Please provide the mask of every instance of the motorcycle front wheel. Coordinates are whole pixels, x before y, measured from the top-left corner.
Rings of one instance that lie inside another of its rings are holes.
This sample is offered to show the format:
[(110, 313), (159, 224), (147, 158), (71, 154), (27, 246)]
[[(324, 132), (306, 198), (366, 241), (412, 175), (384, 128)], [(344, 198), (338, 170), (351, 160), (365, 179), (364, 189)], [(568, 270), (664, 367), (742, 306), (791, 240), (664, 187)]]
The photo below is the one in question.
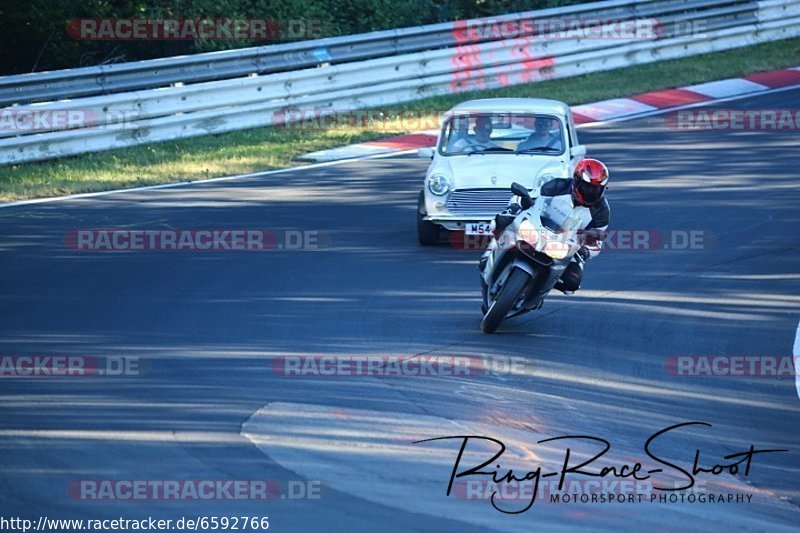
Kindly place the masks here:
[(497, 328), (518, 299), (520, 294), (530, 279), (530, 275), (526, 272), (518, 268), (515, 268), (508, 277), (505, 284), (488, 309), (481, 322), (481, 327), (482, 331), (488, 334), (493, 333)]

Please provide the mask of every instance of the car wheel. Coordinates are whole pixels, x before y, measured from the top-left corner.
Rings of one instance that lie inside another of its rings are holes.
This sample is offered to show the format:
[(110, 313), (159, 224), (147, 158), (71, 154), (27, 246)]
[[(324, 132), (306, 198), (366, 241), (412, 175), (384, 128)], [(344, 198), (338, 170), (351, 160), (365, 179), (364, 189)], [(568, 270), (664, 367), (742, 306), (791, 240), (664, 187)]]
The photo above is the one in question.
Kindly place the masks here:
[(421, 245), (435, 245), (440, 243), (440, 227), (436, 224), (423, 219), (426, 214), (424, 199), (424, 193), (420, 192), (419, 196), (417, 216), (417, 224), (418, 240)]

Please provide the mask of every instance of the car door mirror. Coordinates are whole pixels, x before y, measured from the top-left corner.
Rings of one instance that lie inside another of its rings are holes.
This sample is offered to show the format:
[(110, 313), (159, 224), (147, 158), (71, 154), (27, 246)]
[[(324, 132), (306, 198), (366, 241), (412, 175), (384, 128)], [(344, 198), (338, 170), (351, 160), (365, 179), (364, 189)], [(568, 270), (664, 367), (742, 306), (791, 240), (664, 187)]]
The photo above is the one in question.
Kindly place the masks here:
[(429, 147), (422, 147), (424, 148), (419, 148), (417, 151), (417, 155), (419, 158), (428, 159), (432, 159), (434, 156), (434, 152), (433, 148)]
[(570, 154), (571, 158), (581, 158), (585, 156), (587, 152), (587, 150), (585, 146), (580, 145), (578, 146), (573, 146), (570, 150)]

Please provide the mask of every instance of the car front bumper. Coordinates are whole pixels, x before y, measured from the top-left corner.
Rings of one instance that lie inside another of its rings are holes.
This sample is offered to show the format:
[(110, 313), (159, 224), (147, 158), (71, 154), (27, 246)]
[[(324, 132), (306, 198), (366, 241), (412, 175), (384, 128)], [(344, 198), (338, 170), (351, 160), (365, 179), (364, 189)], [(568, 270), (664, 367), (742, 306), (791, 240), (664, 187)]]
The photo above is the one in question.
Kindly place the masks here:
[(423, 219), (439, 225), (450, 231), (465, 231), (466, 224), (476, 222), (491, 222), (495, 217), (497, 213), (469, 213), (454, 215), (450, 214), (428, 215)]

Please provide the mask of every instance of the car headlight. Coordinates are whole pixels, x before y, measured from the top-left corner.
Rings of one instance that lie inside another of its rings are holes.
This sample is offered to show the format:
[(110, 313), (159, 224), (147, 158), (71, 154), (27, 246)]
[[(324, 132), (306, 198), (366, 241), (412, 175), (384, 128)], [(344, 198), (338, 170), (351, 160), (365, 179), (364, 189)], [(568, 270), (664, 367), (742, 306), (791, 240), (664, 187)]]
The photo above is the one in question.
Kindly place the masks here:
[(545, 254), (554, 259), (559, 260), (563, 259), (569, 254), (570, 250), (569, 244), (555, 240), (557, 241), (548, 241), (543, 250)]
[(431, 193), (437, 196), (442, 196), (446, 194), (450, 191), (450, 183), (446, 177), (442, 175), (437, 174), (428, 179), (428, 188)]
[(518, 236), (518, 240), (524, 241), (531, 245), (535, 245), (539, 238), (538, 233), (535, 227), (530, 220), (526, 219), (521, 222), (519, 227), (517, 231)]

